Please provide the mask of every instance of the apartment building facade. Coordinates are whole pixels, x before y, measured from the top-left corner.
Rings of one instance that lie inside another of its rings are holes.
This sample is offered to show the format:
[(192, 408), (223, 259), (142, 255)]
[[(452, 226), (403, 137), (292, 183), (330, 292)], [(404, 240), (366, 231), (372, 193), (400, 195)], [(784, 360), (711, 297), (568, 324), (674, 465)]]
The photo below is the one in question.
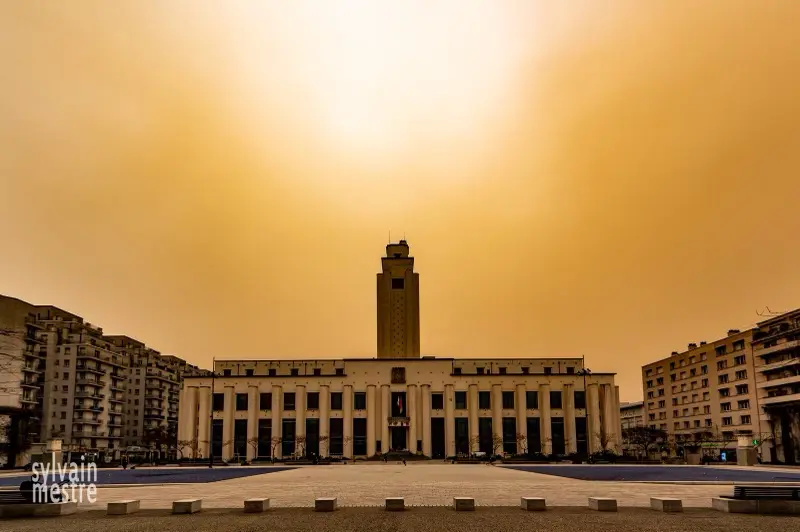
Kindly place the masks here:
[(4, 404), (27, 408), (31, 414), (28, 431), (31, 441), (63, 440), (66, 450), (87, 451), (113, 456), (128, 446), (141, 444), (148, 430), (161, 427), (165, 433), (177, 433), (177, 400), (183, 373), (200, 371), (176, 357), (165, 357), (140, 342), (124, 336), (105, 336), (102, 328), (84, 321), (81, 317), (50, 305), (33, 305), (14, 298), (0, 295), (0, 320), (12, 339), (3, 349), (0, 355), (9, 365), (2, 378), (11, 384), (0, 390), (0, 400)]
[(712, 342), (689, 343), (685, 352), (673, 352), (670, 356), (642, 367), (644, 399), (644, 421), (647, 427), (661, 430), (679, 438), (691, 438), (703, 440), (715, 440), (718, 449), (736, 448), (738, 436), (759, 436), (762, 432), (756, 388), (756, 373), (752, 351), (752, 331), (729, 330), (726, 337)]
[(623, 430), (646, 426), (645, 425), (645, 421), (644, 404), (641, 400), (636, 402), (620, 403), (620, 411), (621, 429)]

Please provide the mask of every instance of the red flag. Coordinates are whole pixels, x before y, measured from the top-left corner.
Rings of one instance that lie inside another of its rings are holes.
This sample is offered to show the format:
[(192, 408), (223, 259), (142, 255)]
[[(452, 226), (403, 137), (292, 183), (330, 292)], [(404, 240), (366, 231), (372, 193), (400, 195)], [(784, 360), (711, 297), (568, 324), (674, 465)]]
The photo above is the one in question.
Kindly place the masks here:
[(399, 409), (399, 412), (402, 416), (403, 412), (402, 400), (401, 396), (398, 396), (397, 404)]

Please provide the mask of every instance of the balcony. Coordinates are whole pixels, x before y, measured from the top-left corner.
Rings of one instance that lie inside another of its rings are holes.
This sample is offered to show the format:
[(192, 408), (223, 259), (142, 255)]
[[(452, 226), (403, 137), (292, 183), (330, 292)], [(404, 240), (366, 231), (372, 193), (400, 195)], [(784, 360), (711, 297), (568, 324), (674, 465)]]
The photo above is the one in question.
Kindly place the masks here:
[(123, 425), (121, 421), (119, 420), (115, 421), (110, 421), (106, 424), (110, 427), (122, 427)]
[(120, 392), (124, 392), (125, 390), (125, 388), (124, 387), (113, 384), (113, 380), (112, 382), (112, 386), (111, 384), (110, 389), (111, 391)]
[(106, 375), (108, 372), (97, 367), (87, 365), (77, 364), (75, 369), (79, 372), (88, 372), (93, 373), (99, 375)]
[(410, 417), (396, 416), (391, 416), (387, 418), (388, 425), (393, 426), (408, 426), (410, 423)]
[(756, 386), (760, 389), (768, 388), (778, 386), (788, 385), (795, 384), (800, 384), (800, 375), (795, 375), (777, 379), (774, 379), (767, 381), (758, 382)]
[(166, 398), (161, 394), (153, 391), (147, 390), (144, 397), (147, 400), (153, 400), (162, 401)]
[(179, 403), (179, 399), (178, 396), (170, 396), (167, 400), (171, 403), (175, 403), (175, 404)]
[(101, 387), (101, 388), (105, 386), (105, 381), (98, 380), (85, 378), (76, 378), (76, 385), (86, 385), (90, 386)]
[(77, 417), (78, 418), (75, 417), (74, 416), (72, 420), (74, 424), (93, 425), (99, 425), (102, 423), (101, 420), (97, 419), (88, 419)]
[(800, 340), (789, 341), (780, 343), (774, 346), (754, 350), (754, 354), (757, 356), (765, 356), (796, 348), (800, 347)]
[(113, 396), (113, 395), (109, 397), (109, 401), (115, 403), (124, 403), (124, 399), (120, 396)]
[(75, 438), (106, 438), (106, 432), (90, 431), (73, 431), (72, 435), (74, 439)]
[(151, 414), (145, 414), (144, 417), (145, 420), (163, 420), (164, 418), (163, 414), (155, 414), (149, 413)]
[(38, 374), (43, 372), (41, 370), (37, 369), (38, 366), (32, 364), (26, 363), (27, 364), (23, 364), (22, 368), (23, 372)]
[(800, 402), (800, 393), (786, 393), (786, 394), (770, 397), (759, 399), (761, 406), (765, 407), (769, 406), (780, 405), (786, 403)]
[(39, 386), (38, 379), (25, 379), (20, 382), (20, 386), (22, 387), (33, 388), (39, 388)]
[(789, 359), (777, 361), (769, 364), (761, 365), (755, 367), (756, 370), (762, 373), (793, 366), (799, 364), (800, 364), (800, 357), (794, 357)]
[(99, 400), (105, 398), (104, 394), (100, 394), (93, 391), (75, 391), (75, 398), (86, 398)]
[(20, 401), (21, 403), (32, 404), (38, 404), (38, 400), (34, 397), (28, 396), (22, 395), (24, 396), (20, 396)]

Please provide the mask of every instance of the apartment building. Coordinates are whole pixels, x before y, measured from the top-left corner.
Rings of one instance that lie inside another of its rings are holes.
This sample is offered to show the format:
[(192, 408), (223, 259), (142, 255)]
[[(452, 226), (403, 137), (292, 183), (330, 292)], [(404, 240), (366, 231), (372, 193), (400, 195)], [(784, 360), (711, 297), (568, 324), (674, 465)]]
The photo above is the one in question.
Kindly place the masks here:
[(5, 330), (10, 331), (9, 340), (0, 352), (4, 364), (2, 376), (7, 385), (0, 388), (0, 403), (26, 409), (30, 412), (28, 433), (30, 441), (45, 441), (52, 438), (62, 439), (67, 450), (93, 451), (113, 455), (121, 448), (142, 443), (147, 430), (162, 427), (165, 432), (177, 433), (177, 398), (183, 373), (200, 371), (176, 357), (166, 357), (127, 336), (106, 336), (100, 327), (87, 322), (81, 317), (50, 305), (34, 305), (8, 296), (0, 296), (0, 322)]
[(737, 436), (758, 435), (762, 432), (759, 419), (759, 408), (756, 390), (756, 373), (752, 348), (753, 331), (729, 330), (726, 337), (712, 342), (689, 343), (685, 352), (673, 352), (670, 356), (642, 367), (642, 376), (644, 396), (644, 421), (650, 428), (662, 430), (679, 437), (712, 438), (727, 442), (722, 447), (736, 448)]
[(758, 400), (762, 408), (764, 421), (770, 442), (769, 448), (771, 453), (770, 459), (792, 464), (800, 463), (800, 308), (758, 323), (753, 333), (753, 353), (756, 365), (756, 387)]
[(620, 410), (621, 428), (624, 432), (627, 429), (646, 426), (645, 421), (644, 404), (641, 400), (637, 402), (620, 403)]

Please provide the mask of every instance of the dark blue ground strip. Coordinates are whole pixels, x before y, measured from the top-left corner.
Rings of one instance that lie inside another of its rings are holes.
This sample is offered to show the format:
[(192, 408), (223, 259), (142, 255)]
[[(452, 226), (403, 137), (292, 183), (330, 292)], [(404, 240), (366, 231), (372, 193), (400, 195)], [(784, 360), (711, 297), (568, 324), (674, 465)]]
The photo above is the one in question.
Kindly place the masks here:
[[(210, 468), (182, 468), (144, 469), (127, 470), (119, 469), (97, 469), (97, 485), (122, 484), (150, 484), (173, 483), (207, 483), (296, 469), (292, 467), (271, 467), (267, 468), (253, 467), (222, 467)], [(24, 480), (30, 478), (30, 474), (10, 477), (0, 477), (0, 486), (18, 486)], [(49, 473), (47, 481), (53, 480)]]
[(573, 466), (545, 465), (504, 466), (505, 468), (575, 479), (597, 481), (686, 481), (755, 482), (791, 482), (800, 484), (800, 472), (783, 471), (727, 469), (719, 467), (697, 466), (683, 466), (679, 467), (661, 466), (651, 466), (577, 465)]

